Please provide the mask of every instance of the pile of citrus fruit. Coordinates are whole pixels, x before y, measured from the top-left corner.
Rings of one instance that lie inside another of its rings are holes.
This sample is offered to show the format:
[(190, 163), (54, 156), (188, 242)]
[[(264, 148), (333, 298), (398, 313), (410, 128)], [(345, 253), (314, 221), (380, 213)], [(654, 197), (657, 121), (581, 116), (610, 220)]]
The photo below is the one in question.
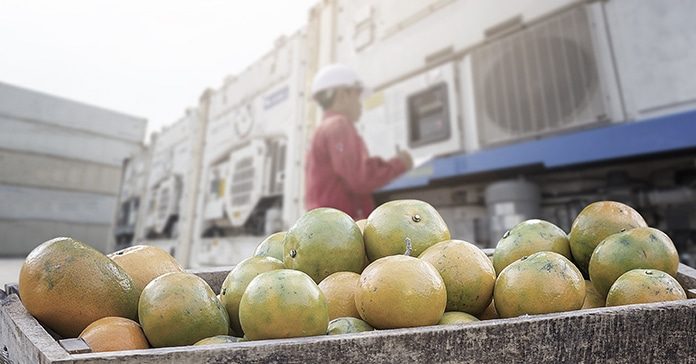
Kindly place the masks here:
[(47, 327), (64, 337), (82, 337), (94, 351), (124, 350), (174, 346), (219, 344), (254, 340), (354, 333), (374, 330), (434, 325), (461, 325), (482, 320), (558, 312), (598, 307), (686, 299), (685, 291), (675, 279), (679, 258), (670, 237), (648, 225), (634, 209), (618, 202), (602, 201), (588, 205), (576, 218), (569, 233), (544, 220), (524, 220), (502, 236), (491, 259), (474, 244), (451, 238), (449, 229), (437, 211), (428, 203), (417, 200), (397, 200), (380, 205), (366, 220), (356, 221), (336, 209), (320, 208), (307, 212), (286, 232), (276, 233), (263, 240), (253, 254), (231, 270), (217, 293), (202, 279), (186, 271), (167, 253), (155, 247), (135, 246), (106, 256), (86, 245), (69, 238), (57, 238), (43, 243), (29, 255), (20, 272), (19, 292), (26, 309)]

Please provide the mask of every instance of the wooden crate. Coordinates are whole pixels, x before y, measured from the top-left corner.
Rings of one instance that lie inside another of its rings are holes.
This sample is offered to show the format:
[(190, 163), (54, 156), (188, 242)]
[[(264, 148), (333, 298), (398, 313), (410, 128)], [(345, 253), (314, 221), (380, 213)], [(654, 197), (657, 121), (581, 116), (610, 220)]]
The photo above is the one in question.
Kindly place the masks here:
[[(677, 279), (687, 290), (690, 300), (604, 308), (476, 322), (465, 326), (435, 326), (405, 329), (385, 330), (356, 334), (245, 342), (207, 346), (191, 346), (103, 353), (70, 354), (27, 312), (15, 293), (3, 299), (0, 314), (0, 362), (7, 358), (13, 363), (152, 363), (308, 363), (312, 362), (331, 363), (410, 363), (461, 362), (484, 363), (539, 362), (560, 363), (600, 362), (625, 363), (696, 363), (696, 270), (681, 264)], [(218, 291), (230, 268), (193, 271)]]

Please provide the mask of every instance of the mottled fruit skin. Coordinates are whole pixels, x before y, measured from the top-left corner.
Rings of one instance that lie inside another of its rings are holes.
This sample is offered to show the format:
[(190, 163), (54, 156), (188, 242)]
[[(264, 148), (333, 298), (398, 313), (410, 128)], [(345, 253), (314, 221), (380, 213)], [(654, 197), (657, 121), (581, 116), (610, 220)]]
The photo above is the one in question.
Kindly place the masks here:
[(226, 335), (218, 335), (206, 338), (194, 343), (194, 346), (210, 345), (219, 344), (234, 343), (242, 341), (242, 338)]
[(480, 314), (478, 316), (479, 320), (488, 320), (500, 318), (496, 310), (494, 300), (492, 300), (488, 307)]
[(63, 337), (75, 338), (91, 323), (103, 317), (116, 316), (137, 320), (138, 292), (134, 282), (128, 274), (104, 254), (81, 242), (65, 237), (60, 237), (45, 242), (34, 249), (27, 257), (21, 268), (19, 276), (19, 291), (22, 302), (30, 314)]
[(480, 314), (491, 303), (496, 277), (495, 271), (490, 260), (481, 249), (470, 243), (459, 240), (447, 240), (431, 246), (422, 253), (419, 258), (432, 264), (439, 272), (445, 283), (447, 294), (447, 311), (460, 311), (475, 315)]
[(355, 294), (355, 301), (362, 319), (375, 328), (382, 329), (412, 327), (434, 325), (440, 321), (445, 310), (447, 299), (447, 294), (445, 284), (441, 276), (432, 264), (420, 259), (408, 256), (396, 255), (379, 259), (369, 265), (361, 275), (358, 289)]
[(684, 290), (675, 278), (665, 272), (649, 269), (634, 269), (625, 273), (618, 278), (611, 287), (607, 296), (606, 303), (607, 306), (615, 306), (633, 304), (672, 301), (688, 299)]
[(298, 270), (308, 274), (317, 284), (329, 275), (336, 272), (343, 271), (359, 273), (363, 269), (365, 252), (362, 234), (358, 227), (350, 216), (338, 210), (331, 208), (318, 208), (305, 213), (293, 226), (287, 233), (284, 245), (284, 255), (283, 262), (287, 268)]
[(372, 331), (375, 329), (364, 321), (358, 318), (352, 317), (340, 317), (334, 319), (330, 321), (328, 328), (327, 335), (335, 335), (355, 333), (361, 332)]
[(220, 300), (226, 309), (230, 318), (231, 326), (234, 333), (239, 336), (244, 335), (239, 319), (239, 305), (242, 297), (249, 283), (257, 276), (262, 273), (285, 268), (284, 264), (279, 260), (272, 257), (264, 256), (256, 256), (245, 259), (234, 267), (223, 282), (221, 287)]
[(452, 312), (445, 312), (443, 316), (438, 325), (456, 325), (467, 324), (479, 321), (479, 319), (472, 315), (464, 312), (450, 311)]
[(287, 269), (282, 269), (260, 274), (250, 282), (240, 302), (239, 318), (247, 340), (255, 340), (325, 335), (329, 324), (328, 307), (325, 297), (315, 282), (306, 274), (299, 271)]
[(332, 320), (341, 317), (351, 317), (360, 318), (355, 302), (354, 296), (357, 289), (360, 278), (360, 274), (352, 272), (337, 272), (330, 275), (320, 282), (318, 286), (322, 291), (327, 300), (329, 311), (329, 319)]
[(172, 272), (182, 272), (183, 268), (169, 253), (158, 247), (142, 245), (137, 245), (114, 252), (107, 256), (118, 264), (134, 281), (139, 295), (147, 284), (154, 279), (161, 275)]
[(646, 223), (641, 215), (631, 207), (622, 203), (611, 201), (599, 201), (591, 204), (583, 209), (573, 222), (569, 236), (570, 246), (575, 263), (581, 271), (588, 273), (588, 265), (593, 252), (596, 246), (607, 237), (623, 230), (629, 230), (638, 227), (647, 227)]
[(146, 349), (150, 347), (148, 342), (139, 324), (132, 320), (120, 317), (105, 317), (94, 322), (88, 326), (78, 335), (86, 342), (93, 352), (101, 352), (131, 350)]
[(418, 256), (429, 247), (439, 242), (451, 239), (449, 230), (445, 222), (435, 208), (426, 202), (418, 200), (393, 200), (385, 203), (376, 208), (368, 217), (364, 230), (365, 246), (368, 258), (372, 262), (380, 258), (392, 255), (403, 255), (406, 251), (406, 238), (410, 239), (412, 246), (411, 256)]
[(204, 280), (194, 274), (179, 272), (181, 273), (168, 273), (157, 278), (148, 284), (142, 292), (139, 304), (139, 315), (140, 323), (146, 336), (153, 347), (165, 347), (191, 345), (202, 339), (218, 335), (227, 335), (229, 331), (229, 318), (226, 310), (212, 290)]
[(592, 282), (586, 279), (585, 284), (586, 288), (586, 292), (585, 299), (583, 304), (582, 309), (605, 307), (605, 299), (603, 295), (599, 294), (595, 288)]
[(278, 232), (270, 235), (261, 242), (257, 247), (254, 252), (254, 256), (267, 256), (275, 258), (281, 261), (283, 260), (284, 248), (284, 240), (287, 232)]
[(541, 251), (552, 251), (562, 255), (572, 260), (569, 240), (567, 235), (562, 229), (551, 223), (543, 220), (535, 219), (531, 219), (519, 223), (506, 233), (498, 242), (493, 257), (493, 262), (496, 272), (500, 272), (511, 263), (525, 256), (528, 256)]
[(581, 273), (568, 259), (561, 255), (553, 252), (539, 252), (510, 264), (498, 276), (494, 291), (494, 299), (496, 310), (501, 318), (515, 317), (526, 314), (539, 314), (577, 310), (582, 307), (585, 296), (585, 282)]
[(646, 227), (641, 227), (612, 235), (608, 237), (597, 246), (592, 255), (589, 266), (590, 279), (593, 283), (598, 293), (605, 298), (611, 286), (621, 275), (630, 270), (642, 268), (647, 269), (655, 269), (663, 271), (674, 277), (677, 272), (679, 261), (678, 254), (670, 238), (658, 229)]

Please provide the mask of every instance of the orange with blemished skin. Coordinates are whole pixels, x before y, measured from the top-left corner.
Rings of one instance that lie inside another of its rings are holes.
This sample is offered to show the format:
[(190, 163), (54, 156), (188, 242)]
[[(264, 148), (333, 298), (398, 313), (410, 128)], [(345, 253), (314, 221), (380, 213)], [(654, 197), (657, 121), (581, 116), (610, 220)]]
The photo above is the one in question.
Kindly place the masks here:
[(375, 329), (364, 321), (359, 318), (351, 317), (339, 317), (330, 321), (327, 334), (330, 335), (336, 335), (371, 331)]
[(586, 292), (585, 299), (583, 304), (582, 309), (594, 308), (603, 307), (605, 306), (605, 300), (603, 296), (596, 290), (592, 282), (586, 279), (585, 284), (586, 288)]
[(447, 302), (447, 294), (445, 284), (441, 276), (432, 264), (420, 259), (408, 256), (399, 255), (381, 258), (371, 263), (361, 274), (359, 285), (355, 295), (355, 302), (362, 319), (375, 328), (382, 329), (424, 326), (437, 324), (443, 316)]
[(21, 268), (19, 276), (19, 291), (22, 302), (30, 314), (63, 337), (75, 338), (91, 323), (103, 317), (114, 316), (137, 319), (137, 309), (139, 293), (133, 280), (124, 270), (104, 254), (85, 244), (70, 238), (62, 237), (47, 241), (35, 248), (27, 257)]
[(646, 269), (634, 269), (623, 274), (616, 280), (609, 291), (606, 301), (606, 306), (612, 306), (670, 301), (687, 299), (686, 293), (677, 280), (669, 274), (658, 270)]
[(207, 345), (222, 344), (240, 342), (242, 338), (226, 335), (217, 335), (207, 338), (203, 339), (193, 344), (195, 346)]
[(360, 274), (352, 272), (337, 272), (330, 275), (320, 282), (318, 286), (322, 291), (327, 300), (329, 311), (329, 319), (332, 320), (341, 317), (350, 317), (361, 318), (355, 304), (354, 294), (357, 289), (360, 278)]
[(525, 256), (528, 256), (540, 251), (552, 251), (560, 254), (569, 259), (572, 259), (568, 237), (564, 231), (552, 223), (542, 220), (536, 219), (532, 219), (521, 222), (508, 231), (498, 242), (493, 255), (493, 262), (496, 272), (500, 272), (507, 266), (513, 262)]
[(582, 307), (585, 296), (585, 282), (581, 273), (568, 259), (561, 255), (553, 252), (540, 252), (519, 260), (509, 265), (497, 276), (494, 292), (494, 299), (496, 310), (501, 318), (515, 317), (526, 314), (538, 314), (576, 310)]
[(137, 245), (114, 252), (107, 256), (117, 263), (134, 281), (139, 294), (149, 282), (161, 275), (172, 272), (182, 272), (183, 268), (168, 252), (158, 247), (143, 245)]
[(479, 320), (488, 320), (500, 318), (499, 317), (495, 307), (495, 303), (493, 299), (490, 304), (488, 306), (482, 313), (478, 315)]
[(228, 274), (221, 286), (220, 300), (226, 309), (230, 318), (231, 327), (234, 333), (239, 336), (243, 336), (244, 334), (239, 321), (239, 305), (242, 297), (249, 283), (257, 276), (262, 273), (279, 269), (284, 269), (285, 267), (281, 261), (269, 256), (256, 256), (245, 259), (234, 267)]
[(254, 252), (254, 256), (269, 256), (277, 259), (281, 261), (283, 260), (284, 248), (284, 240), (287, 232), (277, 232), (266, 237), (257, 247)]
[(241, 299), (239, 307), (239, 319), (246, 338), (250, 340), (255, 340), (325, 335), (329, 324), (328, 305), (322, 291), (308, 275), (300, 271), (285, 269), (281, 269), (260, 274), (250, 282)]
[(445, 282), (447, 293), (447, 311), (460, 311), (474, 315), (478, 315), (489, 305), (492, 298), (496, 275), (490, 260), (481, 249), (470, 243), (459, 240), (449, 240), (435, 244), (424, 251), (419, 258), (432, 264), (438, 271)]
[(372, 262), (380, 258), (392, 255), (399, 255), (404, 253), (404, 243), (406, 239), (410, 239), (412, 246), (412, 256), (418, 256), (429, 247), (439, 242), (451, 239), (449, 230), (445, 222), (435, 208), (426, 202), (419, 200), (394, 200), (385, 203), (376, 208), (368, 217), (363, 233), (367, 257)]
[(479, 321), (479, 319), (472, 315), (464, 312), (451, 311), (449, 312), (445, 312), (442, 318), (438, 323), (438, 325), (458, 325), (467, 324)]
[(590, 279), (599, 294), (605, 297), (613, 283), (624, 273), (633, 269), (655, 269), (663, 271), (675, 277), (678, 269), (679, 259), (677, 251), (669, 237), (658, 229), (646, 227), (640, 227), (609, 236), (596, 247), (590, 260), (589, 267)]
[(283, 262), (287, 268), (301, 271), (305, 273), (318, 283), (331, 274), (336, 272), (347, 271), (358, 273), (362, 271), (364, 263), (365, 248), (360, 230), (354, 221), (350, 216), (339, 210), (331, 208), (317, 208), (305, 213), (290, 229), (285, 236)]
[(610, 235), (638, 227), (648, 227), (642, 216), (635, 210), (629, 206), (615, 201), (599, 201), (586, 206), (578, 215), (571, 226), (571, 230), (568, 236), (571, 250), (574, 261), (578, 268), (585, 273), (589, 273), (588, 268), (591, 256), (597, 245)]
[(94, 322), (85, 328), (79, 336), (86, 342), (93, 352), (103, 352), (129, 350), (146, 349), (150, 347), (148, 342), (139, 324), (132, 320), (120, 317), (105, 317)]
[(227, 335), (229, 331), (229, 317), (225, 308), (220, 302), (214, 292), (203, 279), (191, 273), (179, 272), (173, 272), (162, 275), (150, 282), (142, 292), (138, 305), (138, 311), (140, 324), (148, 340), (153, 347), (165, 347), (191, 345), (202, 339), (217, 335)]

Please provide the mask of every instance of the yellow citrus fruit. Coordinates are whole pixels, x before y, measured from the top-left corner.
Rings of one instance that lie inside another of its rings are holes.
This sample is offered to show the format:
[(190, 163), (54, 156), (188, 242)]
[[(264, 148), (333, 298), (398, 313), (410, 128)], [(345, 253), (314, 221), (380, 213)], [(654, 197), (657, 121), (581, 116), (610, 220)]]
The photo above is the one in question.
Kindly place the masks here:
[[(356, 224), (359, 228), (361, 232), (361, 234), (364, 234), (364, 228), (367, 222), (367, 219), (363, 219), (356, 221)], [(368, 264), (369, 266), (370, 261), (367, 256), (367, 253), (365, 253), (364, 257), (363, 270)]]
[(325, 297), (315, 282), (306, 274), (299, 271), (287, 269), (281, 269), (260, 274), (250, 282), (240, 302), (239, 311), (239, 319), (246, 338), (252, 340), (326, 335), (329, 323), (328, 312), (328, 307)]
[(362, 234), (364, 231), (364, 229), (367, 222), (367, 219), (363, 219), (356, 221), (356, 224), (359, 228)]
[(327, 334), (332, 335), (336, 335), (354, 333), (369, 331), (373, 331), (375, 329), (364, 321), (358, 318), (352, 317), (340, 317), (334, 319), (330, 321)]
[(539, 252), (527, 257), (523, 258), (507, 266), (498, 276), (495, 286), (494, 293), (495, 307), (500, 317), (505, 318), (518, 316), (526, 314), (538, 314), (577, 310), (582, 307), (585, 296), (585, 282), (581, 273), (568, 259), (561, 255), (553, 252)]
[(479, 321), (479, 319), (472, 315), (464, 312), (450, 311), (452, 312), (445, 312), (442, 318), (438, 323), (438, 325), (457, 325), (466, 324)]
[(20, 270), (19, 277), (19, 292), (23, 304), (31, 315), (63, 337), (75, 338), (91, 323), (103, 317), (115, 316), (136, 319), (139, 293), (134, 282), (128, 274), (107, 256), (87, 245), (69, 238), (62, 237), (47, 241), (35, 248), (27, 257)]
[(364, 232), (365, 247), (369, 261), (374, 261), (380, 258), (392, 255), (400, 255), (405, 253), (405, 242), (407, 238), (411, 241), (413, 251), (409, 255), (418, 256), (427, 248), (439, 242), (450, 239), (450, 232), (445, 222), (436, 210), (428, 203), (418, 200), (395, 200), (383, 204), (376, 208), (368, 217)]
[(606, 305), (611, 306), (679, 300), (685, 300), (687, 297), (684, 290), (676, 279), (667, 273), (658, 270), (646, 269), (634, 269), (625, 273), (618, 278), (611, 287), (607, 296)]
[(287, 268), (298, 270), (308, 274), (316, 283), (320, 282), (330, 274), (341, 271), (346, 271), (358, 273), (362, 271), (365, 253), (363, 239), (360, 230), (351, 217), (343, 212), (332, 208), (318, 208), (305, 213), (292, 227), (287, 233), (284, 245), (284, 263)]
[(436, 269), (429, 262), (413, 257), (400, 255), (381, 258), (373, 262), (362, 272), (357, 290), (355, 294), (355, 302), (361, 317), (372, 326), (379, 329), (411, 327), (433, 325), (439, 322), (445, 310), (447, 299), (447, 294), (444, 281)]
[(470, 243), (459, 240), (448, 240), (436, 244), (426, 249), (418, 258), (430, 263), (437, 269), (445, 283), (447, 294), (447, 303), (446, 310), (464, 312), (474, 315), (478, 315), (489, 305), (492, 298), (496, 277), (495, 271), (490, 260), (481, 249)]
[(585, 207), (576, 218), (573, 223), (569, 235), (569, 239), (572, 255), (577, 266), (582, 271), (588, 273), (588, 267), (591, 256), (596, 246), (607, 237), (616, 233), (638, 227), (646, 227), (647, 225), (643, 218), (639, 213), (629, 206), (622, 203), (611, 201), (599, 201), (591, 204)]
[(194, 343), (194, 346), (221, 344), (240, 342), (242, 340), (241, 338), (227, 335), (217, 335), (212, 337), (206, 338)]
[(227, 335), (229, 331), (229, 318), (226, 310), (208, 284), (201, 278), (193, 274), (181, 272), (174, 272), (165, 274), (155, 279), (146, 286), (141, 295), (139, 303), (139, 318), (141, 326), (148, 340), (153, 347), (163, 347), (191, 345), (202, 339), (217, 335)]
[(79, 335), (89, 346), (93, 352), (102, 352), (127, 350), (146, 349), (150, 347), (148, 342), (139, 324), (132, 320), (120, 317), (105, 317), (94, 322), (86, 327)]
[(143, 245), (136, 245), (107, 255), (117, 264), (133, 279), (139, 292), (151, 281), (161, 275), (172, 272), (182, 272), (183, 268), (168, 252), (158, 247)]
[(646, 227), (640, 227), (612, 235), (603, 240), (594, 250), (589, 265), (589, 277), (599, 294), (605, 297), (614, 281), (627, 271), (640, 268), (661, 270), (675, 277), (679, 263), (678, 254), (670, 238), (658, 229)]
[(528, 256), (541, 251), (552, 251), (560, 254), (572, 260), (569, 242), (567, 235), (564, 231), (552, 223), (542, 220), (534, 219), (521, 222), (508, 231), (498, 242), (493, 255), (493, 262), (496, 272), (500, 272), (508, 265), (524, 256)]
[(586, 292), (585, 299), (583, 304), (582, 309), (594, 308), (603, 307), (605, 306), (605, 299), (603, 295), (599, 294), (595, 288), (591, 281), (587, 280), (585, 282)]
[(246, 259), (235, 266), (228, 274), (221, 286), (220, 300), (226, 309), (230, 318), (231, 327), (235, 335), (244, 336), (239, 319), (239, 305), (242, 297), (249, 283), (257, 276), (262, 273), (285, 268), (282, 262), (275, 258), (268, 256), (255, 256)]
[(254, 256), (269, 256), (277, 259), (281, 261), (283, 260), (283, 254), (284, 240), (287, 232), (277, 232), (265, 238), (257, 247), (254, 252)]
[(488, 320), (500, 318), (499, 317), (495, 307), (495, 303), (493, 299), (490, 304), (488, 306), (478, 317), (481, 320)]
[(329, 312), (329, 319), (332, 320), (341, 317), (350, 317), (361, 318), (355, 304), (355, 300), (354, 296), (357, 289), (360, 278), (360, 274), (349, 272), (337, 272), (330, 275), (320, 282), (318, 286), (322, 291), (327, 300)]

